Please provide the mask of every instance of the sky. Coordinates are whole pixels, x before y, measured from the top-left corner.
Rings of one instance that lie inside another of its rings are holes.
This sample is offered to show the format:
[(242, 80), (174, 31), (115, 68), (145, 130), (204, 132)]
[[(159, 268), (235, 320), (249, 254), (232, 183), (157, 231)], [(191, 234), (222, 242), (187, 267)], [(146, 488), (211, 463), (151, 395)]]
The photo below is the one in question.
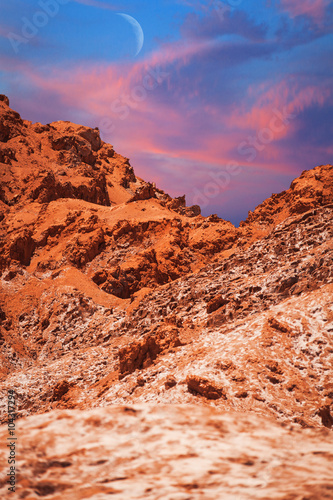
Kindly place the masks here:
[(291, 181), (305, 170), (333, 162), (333, 74), (333, 2), (328, 0), (174, 0), (113, 2), (102, 0), (0, 0), (0, 92), (9, 96), (11, 107), (19, 112), (23, 118), (36, 122), (49, 123), (58, 120), (67, 120), (100, 129), (102, 139), (112, 144), (117, 152), (129, 158), (136, 174), (174, 196), (186, 195), (187, 205), (200, 204), (204, 216), (215, 213), (237, 225), (264, 199), (289, 187)]

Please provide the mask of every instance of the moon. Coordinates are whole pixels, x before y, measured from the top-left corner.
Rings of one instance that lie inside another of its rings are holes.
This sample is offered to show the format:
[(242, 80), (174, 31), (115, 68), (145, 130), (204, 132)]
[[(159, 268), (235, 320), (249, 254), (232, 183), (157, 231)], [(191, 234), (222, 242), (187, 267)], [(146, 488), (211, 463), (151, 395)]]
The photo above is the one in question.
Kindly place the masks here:
[(140, 52), (141, 52), (144, 42), (144, 33), (142, 28), (139, 22), (133, 17), (127, 14), (122, 13), (118, 13), (117, 15), (122, 17), (127, 21), (130, 23), (134, 30), (137, 44), (135, 57), (137, 57)]

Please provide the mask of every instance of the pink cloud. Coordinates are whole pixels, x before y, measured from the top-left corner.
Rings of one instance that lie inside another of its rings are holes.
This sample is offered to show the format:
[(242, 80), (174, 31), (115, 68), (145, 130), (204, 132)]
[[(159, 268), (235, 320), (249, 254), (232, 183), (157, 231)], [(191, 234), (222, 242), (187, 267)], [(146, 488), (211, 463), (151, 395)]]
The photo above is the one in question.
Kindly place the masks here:
[(303, 1), (295, 0), (281, 0), (281, 4), (282, 8), (290, 13), (293, 18), (300, 15), (306, 15), (312, 17), (318, 21), (322, 20), (324, 16), (325, 8), (328, 4), (327, 0), (301, 0)]
[(110, 10), (119, 10), (120, 8), (120, 6), (115, 5), (111, 5), (106, 2), (105, 2), (98, 0), (73, 0), (77, 3), (90, 6), (96, 7), (101, 9)]
[[(145, 78), (154, 79), (154, 75), (158, 76), (157, 86), (167, 81), (165, 68), (172, 64), (175, 72), (178, 66), (186, 65), (193, 55), (207, 47), (207, 41), (189, 44), (177, 43), (167, 45), (160, 51), (152, 53), (146, 60), (133, 63), (94, 64), (88, 67), (86, 63), (81, 66), (60, 69), (58, 68), (46, 75), (32, 67), (26, 66), (24, 73), (40, 90), (53, 91), (61, 95), (65, 102), (69, 102), (73, 106), (98, 114), (105, 112), (106, 108), (122, 95), (131, 94), (135, 91), (135, 87), (144, 83), (149, 87), (149, 83)], [(153, 82), (150, 82), (151, 87)]]
[[(288, 121), (291, 122), (305, 109), (314, 104), (322, 106), (330, 94), (329, 89), (325, 90), (324, 89), (309, 85), (300, 90), (300, 82), (289, 78), (276, 83), (265, 82), (255, 90), (250, 86), (248, 93), (250, 97), (256, 96), (255, 100), (250, 109), (250, 110), (239, 108), (230, 116), (229, 124), (240, 130), (259, 130), (268, 126), (273, 118), (282, 114), (287, 114), (294, 116)], [(276, 126), (275, 139), (281, 139), (291, 132), (287, 127), (280, 127), (280, 131)]]

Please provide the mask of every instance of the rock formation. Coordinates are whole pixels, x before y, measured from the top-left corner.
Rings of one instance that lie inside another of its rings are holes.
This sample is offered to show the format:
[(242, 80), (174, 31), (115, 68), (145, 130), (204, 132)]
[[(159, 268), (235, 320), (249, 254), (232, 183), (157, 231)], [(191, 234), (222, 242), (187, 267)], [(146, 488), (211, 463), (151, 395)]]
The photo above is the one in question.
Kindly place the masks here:
[[(101, 140), (98, 130), (61, 121), (43, 125), (25, 121), (9, 107), (8, 97), (0, 96), (0, 361), (1, 423), (7, 423), (7, 389), (15, 388), (18, 424), (25, 454), (20, 463), (27, 473), (21, 475), (17, 498), (105, 498), (112, 493), (115, 498), (275, 498), (280, 500), (330, 498), (333, 484), (325, 475), (333, 456), (328, 451), (333, 423), (333, 165), (324, 165), (305, 172), (291, 184), (290, 189), (261, 203), (238, 228), (218, 217), (203, 217), (198, 206), (186, 207), (185, 197), (174, 198), (136, 176), (129, 161)], [(134, 466), (126, 449), (126, 432), (143, 448), (147, 428), (151, 434), (149, 449), (136, 455)], [(97, 438), (96, 449), (83, 458), (80, 439), (83, 427), (86, 442)], [(281, 470), (290, 466), (289, 451), (304, 471), (290, 469), (288, 482), (282, 479)], [(176, 451), (170, 445), (180, 434), (185, 440)], [(243, 433), (244, 444), (234, 451), (238, 433)], [(69, 444), (59, 448), (52, 444), (56, 437)], [(214, 452), (206, 453), (211, 438), (215, 440)], [(183, 480), (176, 470), (179, 463), (186, 472)], [(1, 477), (0, 492), (6, 492), (6, 480)], [(160, 440), (170, 446), (156, 452)], [(272, 441), (273, 431), (281, 437), (281, 442)], [(165, 467), (174, 470), (166, 481)], [(103, 442), (102, 431), (111, 436), (109, 441)], [(97, 455), (98, 442), (106, 457)], [(152, 466), (154, 453), (160, 466)], [(192, 417), (193, 430), (186, 422)], [(82, 474), (90, 477), (85, 485)], [(296, 442), (292, 452), (289, 440)], [(97, 466), (90, 472), (90, 462)]]

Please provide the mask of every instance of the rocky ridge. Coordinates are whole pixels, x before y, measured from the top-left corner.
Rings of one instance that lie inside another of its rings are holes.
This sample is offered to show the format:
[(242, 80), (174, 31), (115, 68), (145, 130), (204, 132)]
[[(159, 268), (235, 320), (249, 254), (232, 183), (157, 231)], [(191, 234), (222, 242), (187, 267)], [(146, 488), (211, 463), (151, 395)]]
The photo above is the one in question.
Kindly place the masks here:
[[(135, 405), (173, 404), (175, 416), (185, 402), (191, 411), (219, 412), (236, 412), (242, 418), (256, 415), (298, 428), (332, 428), (333, 304), (333, 166), (325, 165), (304, 173), (283, 193), (274, 195), (254, 210), (238, 228), (216, 216), (202, 217), (198, 207), (186, 207), (185, 197), (173, 199), (154, 185), (136, 177), (129, 161), (100, 139), (99, 131), (67, 122), (57, 122), (46, 125), (28, 123), (11, 109), (6, 96), (0, 96), (0, 319), (2, 422), (6, 421), (5, 400), (8, 387), (16, 387), (18, 418), (41, 413), (36, 419), (57, 419), (50, 410), (67, 409), (65, 418), (77, 425), (73, 409), (85, 411), (95, 408), (130, 405), (136, 415)], [(38, 486), (26, 483), (27, 493), (56, 498), (63, 493), (47, 489), (40, 495)], [(268, 496), (274, 498), (297, 499), (303, 496)]]

